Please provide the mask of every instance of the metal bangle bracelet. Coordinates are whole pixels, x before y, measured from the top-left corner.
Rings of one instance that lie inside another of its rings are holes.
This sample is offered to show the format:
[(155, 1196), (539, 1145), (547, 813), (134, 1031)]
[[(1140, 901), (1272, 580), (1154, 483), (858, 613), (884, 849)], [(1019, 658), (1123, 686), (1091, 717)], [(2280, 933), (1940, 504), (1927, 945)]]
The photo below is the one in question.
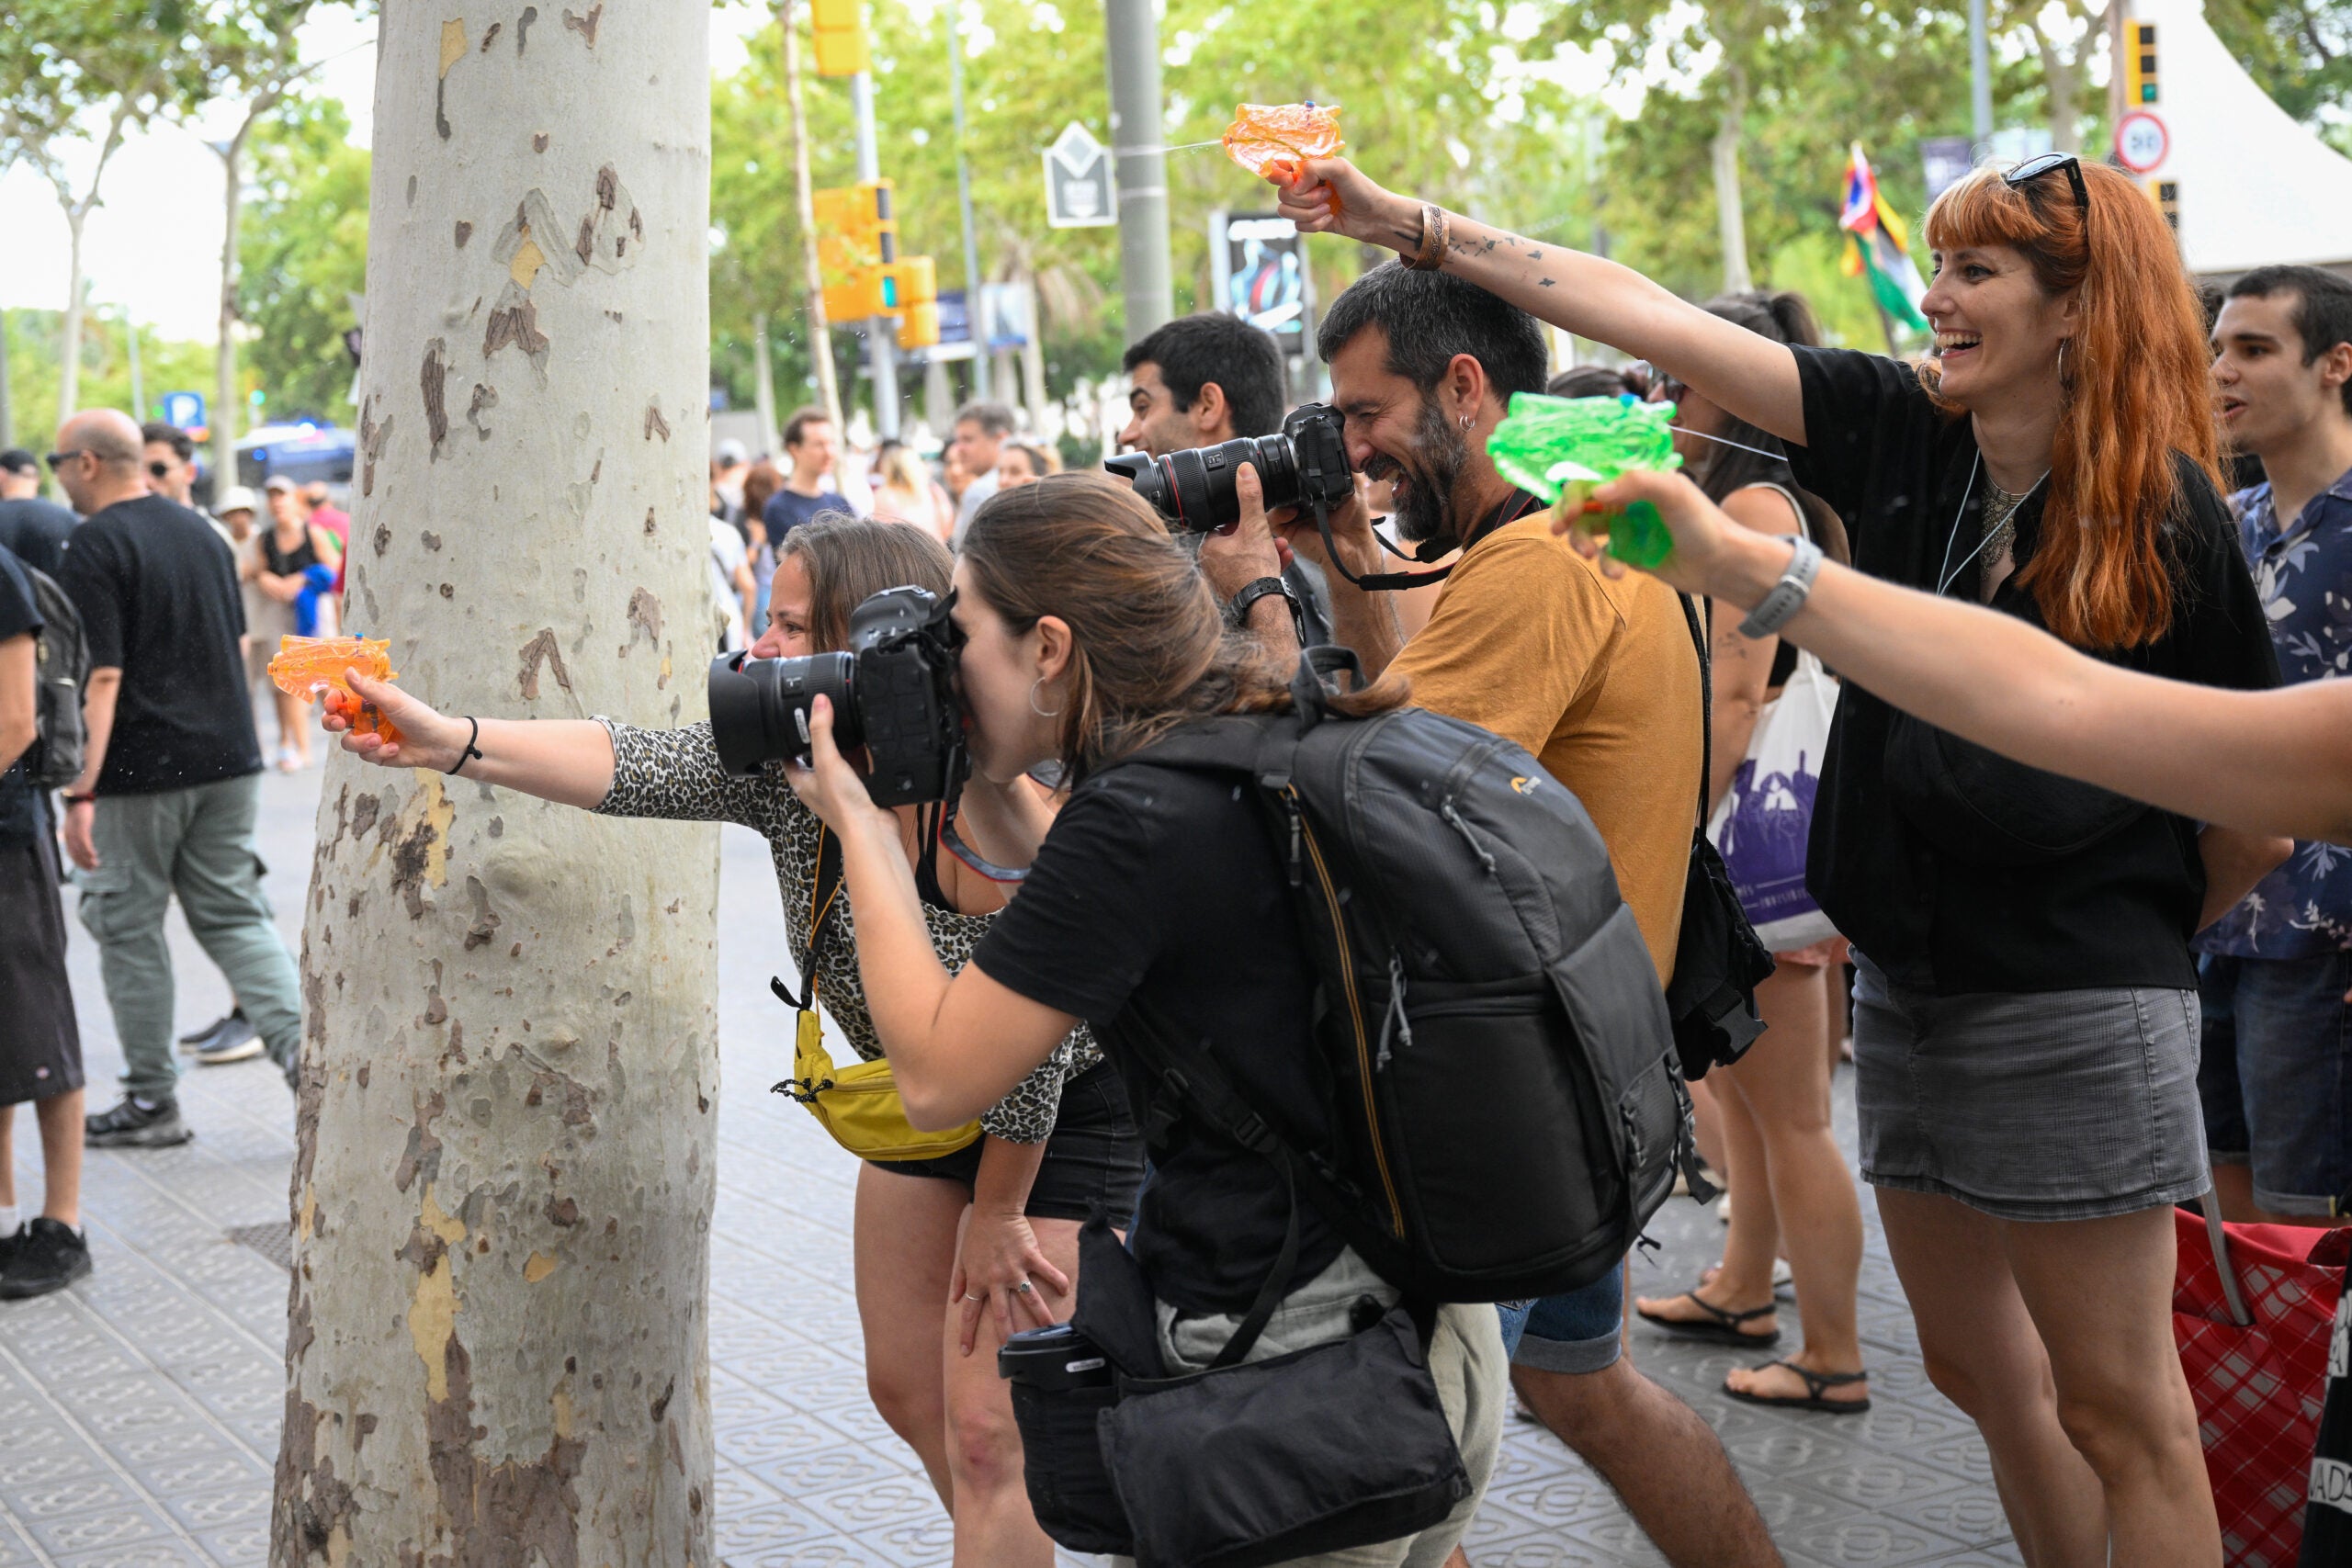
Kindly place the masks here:
[(1793, 549), (1789, 568), (1738, 627), (1739, 634), (1753, 640), (1775, 635), (1804, 606), (1824, 558), (1821, 549), (1804, 535), (1792, 536)]
[(1422, 209), (1422, 232), (1416, 254), (1401, 258), (1408, 270), (1437, 271), (1442, 266), (1445, 253), (1449, 229), (1447, 215), (1442, 208), (1432, 203), (1424, 203)]

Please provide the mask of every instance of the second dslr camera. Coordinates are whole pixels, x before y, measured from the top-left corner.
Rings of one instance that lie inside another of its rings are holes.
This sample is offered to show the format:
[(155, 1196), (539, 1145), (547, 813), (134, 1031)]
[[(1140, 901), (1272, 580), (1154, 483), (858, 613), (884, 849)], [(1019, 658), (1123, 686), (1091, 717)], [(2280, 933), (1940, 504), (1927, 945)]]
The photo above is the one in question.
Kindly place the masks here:
[(1104, 468), (1130, 479), (1136, 493), (1175, 528), (1198, 533), (1213, 532), (1239, 521), (1236, 478), (1240, 464), (1249, 463), (1257, 470), (1268, 510), (1288, 507), (1337, 509), (1353, 495), (1353, 478), (1346, 449), (1343, 414), (1328, 405), (1310, 402), (1291, 412), (1277, 435), (1239, 438), (1213, 446), (1179, 451), (1159, 458), (1135, 452), (1108, 458)]
[(954, 676), (961, 641), (950, 618), (951, 602), (916, 586), (902, 586), (880, 592), (861, 603), (849, 618), (848, 650), (786, 659), (755, 659), (742, 653), (719, 657), (710, 665), (707, 688), (714, 742), (722, 766), (729, 774), (752, 775), (770, 761), (804, 757), (809, 749), (809, 708), (819, 694), (831, 701), (834, 740), (844, 752), (863, 743), (868, 759), (868, 791), (876, 805), (890, 806), (944, 801), (963, 779), (967, 761)]

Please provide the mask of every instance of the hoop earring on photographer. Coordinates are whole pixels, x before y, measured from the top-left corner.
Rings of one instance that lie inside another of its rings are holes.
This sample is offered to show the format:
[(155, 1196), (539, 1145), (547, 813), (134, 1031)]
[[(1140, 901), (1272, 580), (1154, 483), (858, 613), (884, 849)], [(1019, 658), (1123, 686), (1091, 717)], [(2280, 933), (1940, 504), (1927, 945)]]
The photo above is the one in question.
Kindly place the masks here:
[(1038, 694), (1045, 677), (1039, 676), (1033, 683), (1028, 699), (1033, 711), (1037, 716), (1049, 718), (1060, 716), (1062, 711), (1059, 707), (1050, 710), (1045, 709), (1039, 705)]

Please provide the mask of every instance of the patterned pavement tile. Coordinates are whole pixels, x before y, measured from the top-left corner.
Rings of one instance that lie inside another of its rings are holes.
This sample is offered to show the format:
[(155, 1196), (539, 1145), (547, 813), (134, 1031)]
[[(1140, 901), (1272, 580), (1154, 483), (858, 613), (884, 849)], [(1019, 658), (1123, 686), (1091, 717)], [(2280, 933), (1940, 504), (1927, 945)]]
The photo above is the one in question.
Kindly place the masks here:
[[(283, 1399), (284, 1269), (226, 1230), (281, 1220), (292, 1148), (290, 1103), (266, 1062), (188, 1072), (179, 1092), (199, 1137), (173, 1151), (91, 1151), (84, 1185), (98, 1272), (62, 1295), (0, 1309), (0, 1568), (256, 1568), (266, 1560), (270, 1472)], [(865, 1384), (847, 1229), (858, 1172), (802, 1111), (761, 1091), (783, 1066), (763, 981), (773, 965), (774, 886), (761, 845), (741, 829), (722, 831), (720, 1013), (730, 1094), (720, 1100), (708, 1321), (717, 1457), (712, 1502), (720, 1561), (730, 1568), (939, 1568), (949, 1557), (948, 1522), (912, 1454), (872, 1409)], [(1637, 1326), (1629, 1348), (1635, 1366), (1688, 1402), (1719, 1434), (1792, 1567), (2017, 1568), (1981, 1440), (1928, 1381), (1873, 1208), (1866, 1202), (1860, 1319), (1872, 1374), (1872, 1412), (1838, 1420), (1735, 1404), (1718, 1393), (1724, 1372), (1763, 1354), (1674, 1341)], [(1466, 1539), (1476, 1568), (1647, 1568), (1661, 1562), (1603, 1483), (1549, 1433), (1521, 1418), (1509, 1422), (1488, 1497)], [(281, 872), (267, 884), (283, 929), (295, 937), (318, 773), (266, 777), (263, 853)], [(1724, 1230), (1711, 1210), (1679, 1201), (1659, 1214), (1629, 1271), (1637, 1292), (1670, 1294), (1721, 1254)], [(71, 921), (73, 973), (92, 1084), (105, 1084), (120, 1065), (89, 942)], [(189, 1027), (223, 1010), (226, 989), (174, 914), (168, 930), (179, 967), (179, 1026)], [(18, 1179), (39, 1191), (38, 1143), (18, 1139)], [(1851, 1087), (1838, 1084), (1838, 1127), (1851, 1146)], [(1784, 1345), (1801, 1334), (1800, 1314), (1783, 1303)], [(1102, 1563), (1063, 1553), (1069, 1568)]]

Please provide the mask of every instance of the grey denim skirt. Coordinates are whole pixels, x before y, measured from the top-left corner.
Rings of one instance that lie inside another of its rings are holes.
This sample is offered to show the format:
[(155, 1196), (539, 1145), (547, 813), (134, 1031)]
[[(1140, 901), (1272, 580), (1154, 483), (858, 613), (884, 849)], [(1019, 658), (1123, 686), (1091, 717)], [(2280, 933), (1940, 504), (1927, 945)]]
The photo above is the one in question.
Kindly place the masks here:
[(1876, 1186), (1945, 1195), (1997, 1218), (2031, 1223), (2100, 1218), (2169, 1205), (2206, 1192), (2211, 1179), (2196, 1081), (2200, 1044), (2197, 992), (2143, 987), (1940, 997), (1899, 987), (1857, 953), (1853, 1021), (1860, 1160), (1864, 1179)]

